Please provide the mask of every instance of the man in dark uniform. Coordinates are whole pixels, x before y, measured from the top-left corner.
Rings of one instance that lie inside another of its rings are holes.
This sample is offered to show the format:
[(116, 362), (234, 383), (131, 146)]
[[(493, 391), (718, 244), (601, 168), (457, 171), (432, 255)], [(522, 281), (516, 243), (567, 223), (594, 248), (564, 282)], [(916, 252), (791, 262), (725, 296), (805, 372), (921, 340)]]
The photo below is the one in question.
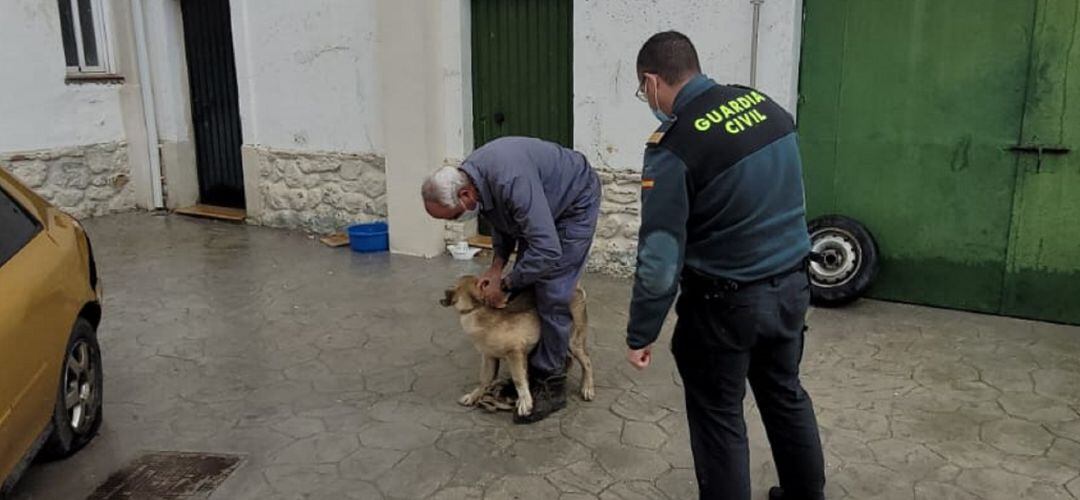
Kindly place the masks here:
[(809, 290), (806, 262), (810, 246), (806, 227), (801, 165), (792, 116), (763, 94), (747, 87), (719, 85), (701, 74), (696, 52), (688, 37), (676, 32), (662, 32), (647, 40), (637, 56), (638, 95), (663, 123), (647, 142), (642, 183), (642, 212), (637, 265), (628, 330), (628, 361), (643, 370), (651, 360), (651, 347), (680, 288), (672, 350), (683, 381), (692, 448), (701, 499), (750, 499), (749, 452), (742, 408), (747, 378), (752, 388), (771, 444), (780, 485), (770, 491), (770, 499), (822, 499), (825, 479), (820, 439), (812, 402), (798, 379)]

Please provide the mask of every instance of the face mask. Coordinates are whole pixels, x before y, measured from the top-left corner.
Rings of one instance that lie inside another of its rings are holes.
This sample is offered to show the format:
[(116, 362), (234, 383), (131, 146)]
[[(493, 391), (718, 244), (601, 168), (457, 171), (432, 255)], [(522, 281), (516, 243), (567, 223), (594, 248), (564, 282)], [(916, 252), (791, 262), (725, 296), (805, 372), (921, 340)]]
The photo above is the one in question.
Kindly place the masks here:
[(653, 107), (650, 102), (650, 108), (655, 118), (662, 122), (668, 121), (672, 118), (660, 110), (658, 99), (658, 84), (654, 80), (655, 90), (653, 95), (656, 99), (656, 105), (657, 106)]
[(471, 209), (466, 208), (466, 210), (459, 215), (455, 220), (459, 222), (464, 222), (472, 220), (476, 218), (479, 212), (480, 206), (478, 201), (475, 206)]
[(658, 120), (662, 122), (668, 121), (670, 119), (668, 115), (657, 109), (651, 108), (652, 113), (654, 117)]

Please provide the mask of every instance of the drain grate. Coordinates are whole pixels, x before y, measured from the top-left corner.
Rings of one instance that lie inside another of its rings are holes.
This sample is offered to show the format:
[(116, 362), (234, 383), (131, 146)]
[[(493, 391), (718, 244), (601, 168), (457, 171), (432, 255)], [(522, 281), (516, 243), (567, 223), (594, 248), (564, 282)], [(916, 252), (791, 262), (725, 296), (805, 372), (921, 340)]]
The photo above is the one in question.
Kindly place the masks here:
[(183, 500), (206, 499), (240, 464), (243, 457), (236, 455), (181, 452), (155, 452), (143, 455), (119, 471), (113, 474), (90, 495), (87, 500)]

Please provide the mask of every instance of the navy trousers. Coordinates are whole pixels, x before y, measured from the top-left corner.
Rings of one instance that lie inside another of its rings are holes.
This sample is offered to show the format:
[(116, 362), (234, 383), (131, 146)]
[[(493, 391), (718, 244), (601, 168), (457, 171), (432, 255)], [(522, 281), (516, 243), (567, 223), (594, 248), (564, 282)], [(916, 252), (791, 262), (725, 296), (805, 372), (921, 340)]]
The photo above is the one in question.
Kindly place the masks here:
[(812, 401), (799, 381), (799, 365), (803, 354), (804, 320), (809, 302), (809, 281), (804, 269), (741, 288), (727, 289), (695, 284), (688, 278), (683, 280), (683, 291), (677, 304), (678, 319), (672, 343), (672, 350), (683, 381), (691, 442), (701, 500), (750, 500), (749, 452), (743, 410), (743, 401), (747, 379), (752, 389), (770, 442), (780, 484), (785, 490), (785, 500), (822, 500), (825, 480), (823, 455)]
[[(534, 286), (537, 308), (541, 321), (541, 339), (530, 355), (530, 366), (545, 373), (556, 373), (565, 369), (570, 337), (573, 325), (569, 306), (585, 268), (597, 225), (601, 201), (601, 186), (598, 178), (594, 173), (590, 186), (585, 189), (572, 206), (555, 222), (562, 249), (562, 257), (556, 266), (537, 281)], [(528, 246), (525, 242), (520, 242), (518, 248), (520, 253)]]

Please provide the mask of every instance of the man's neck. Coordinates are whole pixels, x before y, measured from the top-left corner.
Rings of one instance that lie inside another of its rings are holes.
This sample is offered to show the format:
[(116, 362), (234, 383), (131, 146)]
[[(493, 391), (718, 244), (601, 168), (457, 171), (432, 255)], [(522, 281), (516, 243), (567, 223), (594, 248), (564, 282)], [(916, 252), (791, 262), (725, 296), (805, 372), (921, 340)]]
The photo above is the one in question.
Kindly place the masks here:
[(677, 100), (679, 94), (682, 90), (696, 75), (692, 75), (685, 78), (678, 83), (670, 86), (671, 92), (669, 108), (672, 111), (668, 114), (674, 113), (674, 110)]

